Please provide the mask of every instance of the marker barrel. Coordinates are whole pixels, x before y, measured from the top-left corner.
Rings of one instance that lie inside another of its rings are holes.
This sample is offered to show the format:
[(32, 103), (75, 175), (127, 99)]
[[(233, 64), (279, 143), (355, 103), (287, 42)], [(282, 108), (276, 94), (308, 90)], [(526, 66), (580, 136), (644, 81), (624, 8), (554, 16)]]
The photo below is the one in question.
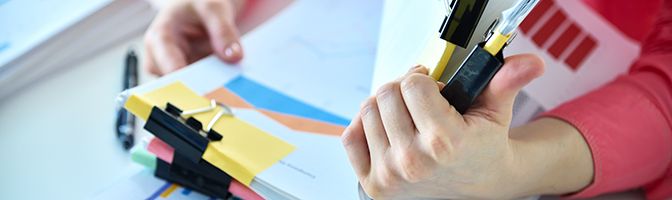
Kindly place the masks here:
[(448, 100), (449, 102), (459, 113), (464, 114), (490, 82), (490, 81), (503, 65), (504, 61), (503, 56), (501, 51), (494, 56), (483, 48), (483, 42), (473, 49), (462, 65), (459, 68), (454, 76), (450, 79), (445, 87), (441, 91), (442, 96)]

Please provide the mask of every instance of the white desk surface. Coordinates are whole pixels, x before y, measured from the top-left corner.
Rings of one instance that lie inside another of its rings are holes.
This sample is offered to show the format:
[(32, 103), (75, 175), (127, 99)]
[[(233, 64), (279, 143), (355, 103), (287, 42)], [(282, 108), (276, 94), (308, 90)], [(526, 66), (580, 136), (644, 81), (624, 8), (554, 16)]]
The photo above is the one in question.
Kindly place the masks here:
[[(132, 46), (142, 55), (142, 39), (138, 37), (127, 42), (111, 48), (99, 55), (44, 79), (4, 102), (0, 102), (0, 178), (0, 199), (88, 199), (114, 181), (130, 168), (138, 166), (131, 163), (129, 153), (124, 150), (117, 139), (115, 130), (116, 108), (115, 96), (121, 91), (124, 61), (127, 50)], [(141, 82), (149, 79), (142, 71)]]

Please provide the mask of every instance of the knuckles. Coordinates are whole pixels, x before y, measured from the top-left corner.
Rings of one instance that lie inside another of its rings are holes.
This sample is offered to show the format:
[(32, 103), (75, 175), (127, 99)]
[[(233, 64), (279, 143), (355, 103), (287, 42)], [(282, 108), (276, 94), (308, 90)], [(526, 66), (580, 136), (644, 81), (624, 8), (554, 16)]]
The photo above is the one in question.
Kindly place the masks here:
[(428, 150), (430, 155), (435, 161), (440, 162), (446, 159), (450, 154), (452, 150), (452, 146), (449, 141), (448, 138), (443, 138), (446, 136), (437, 135), (439, 134), (431, 133), (433, 134), (429, 137), (427, 142), (428, 146)]
[(341, 141), (346, 150), (349, 150), (352, 146), (358, 142), (357, 134), (358, 136), (358, 134), (352, 132), (354, 131), (349, 128), (347, 128), (343, 134), (341, 136)]
[(417, 183), (427, 178), (430, 171), (427, 166), (431, 166), (431, 163), (424, 163), (420, 156), (422, 156), (418, 151), (408, 150), (403, 150), (400, 154), (398, 158), (398, 163), (401, 177), (408, 183)]
[(369, 114), (369, 113), (372, 108), (372, 106), (376, 106), (377, 102), (375, 95), (374, 97), (370, 97), (368, 98), (360, 105), (361, 115), (363, 117)]
[(397, 192), (402, 184), (395, 174), (392, 168), (386, 167), (382, 167), (373, 171), (374, 175), (369, 177), (369, 178), (362, 186), (365, 191), (368, 195), (374, 199), (384, 199), (388, 197), (394, 196)]
[(428, 180), (433, 172), (434, 163), (426, 163), (427, 160), (421, 159), (427, 156), (416, 150), (402, 150), (396, 153), (395, 159), (391, 159), (379, 162), (364, 181), (360, 179), (363, 188), (369, 196), (375, 199), (384, 199), (397, 196), (402, 192), (404, 187), (424, 181)]
[(409, 75), (402, 80), (400, 84), (400, 86), (402, 90), (413, 90), (423, 86), (427, 82), (429, 77), (425, 75), (415, 73), (410, 75)]
[(378, 99), (387, 97), (388, 96), (392, 94), (397, 93), (400, 91), (400, 83), (397, 81), (394, 82), (386, 83), (379, 88), (376, 94), (376, 95)]

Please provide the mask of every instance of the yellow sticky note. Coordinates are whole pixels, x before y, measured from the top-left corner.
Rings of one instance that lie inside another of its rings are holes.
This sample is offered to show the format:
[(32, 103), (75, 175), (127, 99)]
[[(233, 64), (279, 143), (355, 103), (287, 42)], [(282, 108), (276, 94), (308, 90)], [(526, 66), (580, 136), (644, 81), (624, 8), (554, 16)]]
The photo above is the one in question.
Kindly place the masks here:
[[(295, 147), (286, 143), (276, 143), (266, 142), (264, 136), (266, 133), (247, 123), (232, 117), (222, 119), (215, 125), (217, 130), (226, 130), (222, 133), (225, 139), (214, 142), (210, 142), (203, 156), (203, 158), (215, 166), (221, 169), (231, 169), (226, 171), (233, 176), (234, 173), (239, 175), (234, 177), (240, 182), (249, 186), (249, 184), (255, 176), (277, 162), (282, 158), (286, 156), (289, 152), (293, 151)], [(237, 165), (246, 166), (245, 168), (234, 167)], [(233, 132), (242, 134), (228, 134)], [(253, 159), (255, 158), (266, 158), (264, 159)]]
[[(254, 177), (274, 164), (292, 152), (296, 147), (247, 123), (235, 117), (227, 116), (222, 116), (212, 128), (223, 136), (222, 141), (210, 142), (203, 155), (202, 158), (230, 175), (240, 182), (248, 186)], [(140, 95), (132, 95), (124, 106), (136, 116), (147, 119), (153, 106), (164, 108), (168, 101), (172, 104), (183, 110), (188, 110), (198, 108), (207, 107), (211, 102), (195, 93), (180, 82), (177, 82), (147, 93)], [(223, 108), (218, 107), (216, 110), (204, 113), (193, 115), (193, 117), (205, 125), (211, 120), (218, 111)]]

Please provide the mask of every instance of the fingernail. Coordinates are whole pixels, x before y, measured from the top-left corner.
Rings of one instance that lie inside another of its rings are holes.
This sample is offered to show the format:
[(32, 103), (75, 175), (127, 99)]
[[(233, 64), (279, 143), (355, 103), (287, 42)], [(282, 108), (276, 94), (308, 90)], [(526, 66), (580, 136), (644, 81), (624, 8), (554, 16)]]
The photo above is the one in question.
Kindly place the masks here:
[(237, 42), (231, 44), (225, 49), (224, 53), (227, 58), (233, 58), (237, 56), (240, 52), (241, 51), (241, 47), (239, 43)]

